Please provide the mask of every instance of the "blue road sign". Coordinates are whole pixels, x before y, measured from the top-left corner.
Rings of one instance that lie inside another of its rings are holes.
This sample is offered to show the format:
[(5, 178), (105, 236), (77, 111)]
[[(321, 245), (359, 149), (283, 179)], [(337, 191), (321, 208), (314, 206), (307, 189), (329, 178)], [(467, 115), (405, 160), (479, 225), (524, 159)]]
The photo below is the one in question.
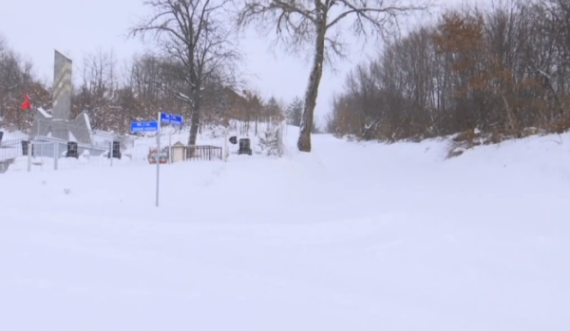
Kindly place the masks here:
[(168, 124), (176, 125), (180, 125), (180, 127), (183, 123), (183, 117), (179, 115), (172, 114), (161, 112), (161, 123)]
[(138, 132), (154, 132), (158, 131), (158, 122), (156, 121), (148, 121), (144, 122), (132, 122), (131, 125), (131, 132), (135, 133)]

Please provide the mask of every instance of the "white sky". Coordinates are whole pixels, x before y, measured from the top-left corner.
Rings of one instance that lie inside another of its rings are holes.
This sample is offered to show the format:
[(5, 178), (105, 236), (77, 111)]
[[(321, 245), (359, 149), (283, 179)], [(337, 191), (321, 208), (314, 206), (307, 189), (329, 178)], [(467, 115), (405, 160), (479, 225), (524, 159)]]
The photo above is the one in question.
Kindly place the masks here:
[[(53, 73), (53, 50), (57, 49), (74, 60), (74, 79), (80, 75), (84, 55), (100, 49), (113, 50), (117, 58), (121, 62), (130, 58), (132, 54), (144, 50), (139, 40), (129, 40), (125, 37), (127, 29), (145, 12), (141, 0), (22, 0), (16, 1), (0, 0), (0, 33), (7, 40), (9, 45), (26, 58), (32, 60), (38, 75), (43, 81), (51, 84)], [(240, 43), (246, 57), (245, 70), (250, 73), (249, 79), (252, 86), (262, 93), (263, 97), (275, 96), (280, 99), (291, 100), (295, 95), (302, 96), (308, 79), (309, 65), (305, 60), (295, 56), (269, 51), (270, 40), (253, 33)], [(325, 71), (321, 85), (317, 108), (317, 116), (322, 117), (329, 111), (333, 94), (342, 88), (345, 75), (355, 64), (366, 59), (366, 54), (372, 54), (376, 46), (371, 44), (364, 52), (357, 50), (353, 55), (350, 62), (337, 63), (337, 72)], [(442, 5), (453, 5), (461, 2), (482, 3), (488, 0), (439, 0)]]

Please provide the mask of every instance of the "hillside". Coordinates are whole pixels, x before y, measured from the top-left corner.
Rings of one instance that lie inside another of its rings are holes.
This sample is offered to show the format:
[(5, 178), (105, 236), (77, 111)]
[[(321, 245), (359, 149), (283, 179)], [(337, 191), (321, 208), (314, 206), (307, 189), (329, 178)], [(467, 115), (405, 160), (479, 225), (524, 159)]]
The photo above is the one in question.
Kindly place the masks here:
[(314, 154), (298, 154), (294, 146), (297, 131), (289, 129), (286, 157), (280, 158), (233, 156), (226, 162), (189, 162), (164, 166), (161, 171), (161, 207), (154, 207), (156, 168), (143, 163), (114, 167), (87, 167), (64, 171), (8, 172), (0, 176), (0, 330), (317, 330), (560, 331), (570, 329), (567, 309), (570, 305), (570, 225), (568, 217), (570, 135), (535, 137), (467, 150), (461, 157), (446, 160), (447, 142), (434, 140), (420, 143), (371, 144), (348, 143), (328, 135), (314, 135)]

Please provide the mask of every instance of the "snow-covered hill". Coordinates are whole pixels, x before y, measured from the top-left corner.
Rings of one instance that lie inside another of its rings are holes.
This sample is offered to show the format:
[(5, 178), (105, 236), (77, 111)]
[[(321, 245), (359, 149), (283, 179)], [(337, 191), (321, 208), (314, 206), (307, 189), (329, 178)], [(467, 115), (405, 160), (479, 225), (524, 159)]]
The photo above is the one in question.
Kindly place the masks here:
[(0, 330), (324, 330), (553, 331), (570, 330), (570, 224), (567, 211), (570, 192), (570, 135), (537, 137), (469, 150), (460, 157), (446, 160), (447, 144), (441, 141), (385, 145), (348, 143), (323, 134), (314, 136), (314, 154), (295, 153), (296, 130), (289, 130), (287, 155), (283, 159), (235, 156), (227, 162), (190, 162), (164, 166), (161, 170), (161, 206), (154, 207), (156, 167), (142, 164), (119, 167), (80, 168), (74, 171), (8, 172), (0, 176)]

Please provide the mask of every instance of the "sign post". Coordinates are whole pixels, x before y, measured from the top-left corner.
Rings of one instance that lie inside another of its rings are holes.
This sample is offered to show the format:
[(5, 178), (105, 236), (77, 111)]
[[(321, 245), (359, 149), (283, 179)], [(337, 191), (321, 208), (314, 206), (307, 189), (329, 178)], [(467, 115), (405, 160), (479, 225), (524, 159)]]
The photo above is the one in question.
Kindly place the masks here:
[[(157, 147), (157, 151), (155, 155), (157, 159), (157, 167), (156, 190), (156, 205), (158, 208), (159, 202), (159, 168), (158, 168), (160, 161), (159, 155), (160, 145), (160, 114), (159, 112), (158, 121), (154, 121), (134, 122), (131, 123), (131, 133), (152, 132), (157, 132), (157, 141), (158, 145)], [(112, 141), (111, 143), (111, 159), (112, 157)]]
[(160, 167), (160, 138), (161, 118), (161, 114), (159, 111), (158, 115), (157, 128), (157, 150), (155, 155), (156, 157), (157, 170), (156, 177), (156, 207), (160, 206), (159, 205), (159, 187)]
[[(159, 205), (160, 181), (160, 164), (161, 142), (160, 138), (161, 132), (161, 128), (162, 124), (182, 125), (183, 121), (182, 116), (160, 112), (158, 112), (157, 121), (133, 122), (131, 124), (131, 133), (150, 132), (156, 132), (157, 146), (155, 157), (157, 166), (156, 169), (156, 199), (155, 203), (157, 208)], [(171, 155), (168, 157), (171, 158)], [(112, 147), (111, 152), (112, 154)]]
[[(182, 126), (183, 122), (183, 116), (173, 114), (165, 113), (164, 112), (160, 114), (161, 122), (161, 123), (174, 125), (181, 126)], [(172, 134), (170, 132), (169, 137), (169, 156), (168, 160), (170, 165), (172, 162), (172, 143), (171, 138)]]
[(132, 133), (153, 132), (157, 132), (158, 130), (158, 122), (156, 121), (146, 121), (142, 122), (132, 122), (131, 125), (131, 131)]
[(28, 151), (27, 164), (27, 171), (31, 173), (32, 159), (33, 141), (31, 139), (28, 144), (28, 148), (27, 153)]
[[(159, 191), (160, 155), (160, 131), (162, 124), (166, 124), (177, 125), (182, 126), (183, 122), (183, 117), (179, 115), (171, 114), (163, 112), (158, 112), (158, 120), (157, 143), (157, 174), (156, 197), (156, 205), (158, 208), (159, 202)], [(169, 145), (169, 155), (168, 155), (170, 162), (168, 163), (172, 163), (171, 154), (171, 149)], [(171, 143), (171, 137), (169, 137), (169, 143)]]
[(160, 122), (164, 124), (179, 125), (180, 127), (183, 123), (183, 119), (182, 116), (161, 112), (163, 113), (159, 113)]
[(168, 153), (169, 159), (169, 164), (170, 164), (174, 163), (172, 161), (172, 135), (173, 134), (169, 133), (169, 155)]

